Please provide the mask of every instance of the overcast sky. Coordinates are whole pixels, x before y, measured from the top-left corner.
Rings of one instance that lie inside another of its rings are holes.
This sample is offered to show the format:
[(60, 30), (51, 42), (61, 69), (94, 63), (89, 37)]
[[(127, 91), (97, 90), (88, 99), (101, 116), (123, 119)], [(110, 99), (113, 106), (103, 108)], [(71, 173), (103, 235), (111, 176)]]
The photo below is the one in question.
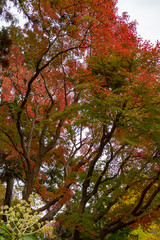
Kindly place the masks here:
[(138, 34), (144, 39), (149, 40), (154, 43), (158, 40), (160, 41), (160, 0), (118, 0), (119, 14), (121, 15), (122, 12), (128, 12), (129, 15), (131, 20), (137, 20), (138, 24), (137, 26)]

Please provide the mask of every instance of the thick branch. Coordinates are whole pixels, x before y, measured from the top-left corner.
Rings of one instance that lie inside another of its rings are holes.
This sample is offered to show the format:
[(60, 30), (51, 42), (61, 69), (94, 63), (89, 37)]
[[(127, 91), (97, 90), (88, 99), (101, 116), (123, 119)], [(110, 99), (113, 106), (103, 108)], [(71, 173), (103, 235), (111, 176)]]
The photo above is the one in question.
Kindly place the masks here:
[[(141, 196), (138, 203), (132, 212), (132, 215), (136, 216), (141, 214), (141, 210), (140, 212), (137, 212), (141, 207), (143, 203), (145, 197), (147, 193), (156, 181), (156, 179), (153, 180), (155, 181), (153, 181), (149, 184), (148, 185), (142, 192)], [(159, 177), (158, 175), (157, 179)], [(147, 205), (146, 206), (147, 208)]]

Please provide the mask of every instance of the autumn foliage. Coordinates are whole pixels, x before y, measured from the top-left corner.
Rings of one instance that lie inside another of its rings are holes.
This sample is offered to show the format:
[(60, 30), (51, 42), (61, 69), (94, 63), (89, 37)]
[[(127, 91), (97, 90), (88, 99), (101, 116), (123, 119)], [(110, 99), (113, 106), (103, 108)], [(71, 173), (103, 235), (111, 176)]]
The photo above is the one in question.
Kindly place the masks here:
[(155, 46), (146, 41), (142, 41), (137, 35), (135, 22), (130, 22), (126, 12), (121, 16), (117, 15), (116, 0), (60, 0), (29, 0), (25, 1), (18, 1), (16, 6), (26, 18), (26, 26), (11, 25), (8, 30), (12, 44), (7, 59), (9, 63), (8, 68), (2, 68), (0, 98), (0, 132), (1, 150), (3, 154), (3, 180), (7, 181), (11, 175), (15, 182), (21, 182), (23, 199), (27, 201), (30, 195), (35, 192), (39, 194), (44, 204), (36, 211), (44, 213), (39, 222), (55, 220), (55, 234), (61, 239), (67, 238), (72, 240), (87, 239), (104, 239), (106, 235), (127, 226), (135, 226), (139, 223), (149, 225), (157, 216), (159, 212), (160, 170), (159, 166), (160, 152), (160, 86), (159, 73), (160, 46), (158, 42)]

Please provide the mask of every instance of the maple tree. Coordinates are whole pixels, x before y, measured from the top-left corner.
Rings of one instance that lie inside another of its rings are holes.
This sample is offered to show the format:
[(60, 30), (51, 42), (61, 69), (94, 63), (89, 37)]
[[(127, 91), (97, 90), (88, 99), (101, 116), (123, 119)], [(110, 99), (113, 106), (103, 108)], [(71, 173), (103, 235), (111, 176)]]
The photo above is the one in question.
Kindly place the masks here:
[[(141, 223), (148, 225), (157, 217), (159, 208), (159, 195), (160, 187), (159, 183), (160, 171), (159, 167), (160, 149), (160, 126), (159, 122), (160, 112), (160, 100), (159, 65), (160, 47), (158, 42), (154, 47), (148, 42), (144, 42), (137, 36), (135, 22), (129, 22), (128, 14), (124, 13), (121, 18), (117, 13), (116, 1), (110, 0), (70, 0), (53, 1), (47, 0), (16, 1), (16, 6), (24, 15), (26, 19), (26, 26), (11, 25), (9, 33), (12, 41), (10, 53), (7, 57), (9, 64), (8, 68), (2, 68), (1, 81), (0, 113), (1, 150), (5, 158), (3, 167), (7, 164), (11, 176), (23, 185), (22, 196), (27, 201), (32, 192), (38, 192), (45, 205), (35, 210), (39, 213), (44, 213), (39, 222), (55, 219), (55, 231), (62, 240), (65, 233), (68, 239), (76, 240), (81, 239), (104, 239), (107, 234), (114, 232), (124, 227)], [(6, 202), (11, 202), (11, 197)]]
[(160, 234), (159, 229), (159, 218), (157, 221), (152, 223), (148, 230), (144, 231), (141, 226), (137, 227), (139, 228), (134, 230), (131, 232), (131, 238), (128, 239), (132, 239), (132, 235), (133, 236), (137, 235), (139, 239), (146, 239), (144, 240), (151, 239), (158, 239)]
[(9, 63), (6, 57), (6, 54), (7, 56), (9, 52), (9, 48), (11, 44), (11, 40), (9, 38), (7, 30), (4, 27), (0, 32), (0, 62), (4, 68), (5, 66), (7, 67)]

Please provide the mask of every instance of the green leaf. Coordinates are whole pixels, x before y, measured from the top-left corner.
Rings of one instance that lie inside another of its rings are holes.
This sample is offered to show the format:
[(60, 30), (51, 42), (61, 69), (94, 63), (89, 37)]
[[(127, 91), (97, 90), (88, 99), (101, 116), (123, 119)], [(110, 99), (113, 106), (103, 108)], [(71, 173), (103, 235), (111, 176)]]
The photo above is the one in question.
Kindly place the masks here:
[(29, 235), (31, 236), (25, 236), (25, 240), (34, 240), (35, 238), (36, 237)]

